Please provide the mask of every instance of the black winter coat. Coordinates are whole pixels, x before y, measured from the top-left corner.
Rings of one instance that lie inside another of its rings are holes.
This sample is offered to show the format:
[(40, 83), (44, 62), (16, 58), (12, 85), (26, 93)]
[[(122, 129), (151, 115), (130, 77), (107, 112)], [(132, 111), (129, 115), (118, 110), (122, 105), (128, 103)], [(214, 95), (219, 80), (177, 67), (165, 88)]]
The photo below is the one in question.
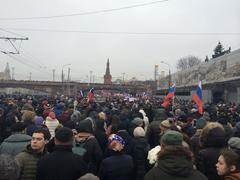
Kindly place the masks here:
[(213, 148), (207, 148), (200, 151), (198, 156), (197, 159), (196, 163), (198, 170), (205, 174), (208, 178), (210, 180), (218, 180), (222, 179), (218, 176), (216, 169), (216, 164), (218, 160), (218, 158), (220, 154), (220, 148), (215, 148), (211, 147)]
[(75, 180), (86, 173), (87, 172), (86, 165), (82, 158), (78, 155), (72, 153), (72, 147), (70, 146), (60, 145), (56, 145), (54, 151), (52, 153), (45, 156), (39, 160), (37, 168), (37, 180)]
[(134, 137), (133, 140), (133, 153), (132, 155), (134, 163), (134, 166), (135, 180), (143, 180), (146, 173), (150, 168), (149, 167), (147, 158), (148, 154), (149, 149), (150, 151), (150, 146), (147, 142), (145, 138), (146, 137)]
[(145, 176), (144, 180), (192, 180), (207, 180), (207, 179), (203, 174), (198, 171), (193, 169), (193, 166), (191, 161), (189, 160), (184, 156), (169, 155), (165, 155), (159, 159), (158, 166), (150, 170)]
[(129, 155), (124, 154), (120, 152), (111, 151), (111, 156), (103, 160), (100, 166), (99, 173), (99, 178), (102, 180), (133, 180), (133, 169), (134, 167), (132, 157)]
[(103, 154), (98, 142), (96, 138), (94, 137), (93, 137), (86, 140), (85, 141), (85, 145), (83, 146), (86, 150), (87, 151), (83, 158), (84, 160), (87, 164), (88, 169), (87, 171), (96, 175), (98, 171), (99, 167), (103, 157)]

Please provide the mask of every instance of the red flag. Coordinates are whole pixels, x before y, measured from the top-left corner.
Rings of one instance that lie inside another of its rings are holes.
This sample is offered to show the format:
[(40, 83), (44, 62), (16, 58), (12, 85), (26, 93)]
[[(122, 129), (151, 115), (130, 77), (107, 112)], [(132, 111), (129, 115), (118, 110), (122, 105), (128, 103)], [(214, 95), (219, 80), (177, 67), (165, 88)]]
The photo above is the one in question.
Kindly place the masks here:
[(87, 103), (89, 103), (93, 102), (94, 96), (94, 88), (91, 88), (87, 95)]
[(164, 102), (162, 104), (163, 107), (166, 108), (170, 105), (170, 103), (168, 99), (166, 100), (164, 100)]

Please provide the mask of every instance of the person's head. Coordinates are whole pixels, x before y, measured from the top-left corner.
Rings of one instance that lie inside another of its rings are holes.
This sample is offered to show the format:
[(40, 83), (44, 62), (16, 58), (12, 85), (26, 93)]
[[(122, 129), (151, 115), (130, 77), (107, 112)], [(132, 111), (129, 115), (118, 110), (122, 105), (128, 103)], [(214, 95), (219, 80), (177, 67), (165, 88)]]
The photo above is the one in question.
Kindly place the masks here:
[(52, 119), (56, 119), (56, 116), (54, 112), (52, 111), (50, 112), (49, 112), (48, 116)]
[(172, 121), (169, 119), (165, 120), (160, 123), (161, 134), (163, 134), (167, 131), (172, 127)]
[(15, 180), (19, 179), (20, 171), (20, 166), (18, 162), (14, 157), (7, 155), (2, 154), (1, 156), (0, 154), (0, 179), (3, 180)]
[(26, 128), (26, 124), (22, 122), (18, 122), (14, 123), (11, 127), (12, 134), (13, 133), (24, 133), (24, 132)]
[(108, 138), (109, 144), (109, 148), (113, 150), (114, 151), (122, 151), (125, 145), (125, 141), (122, 139), (123, 138), (115, 134), (113, 134)]
[(134, 137), (145, 137), (145, 132), (143, 128), (141, 127), (136, 127), (133, 132)]
[(45, 146), (48, 142), (49, 135), (46, 129), (40, 128), (42, 129), (39, 129), (35, 130), (32, 136), (31, 144), (31, 148), (34, 150), (39, 151), (37, 152), (42, 152), (44, 150)]
[(85, 175), (80, 177), (78, 180), (99, 180), (99, 178), (93, 174), (92, 173), (89, 173), (85, 174)]
[(58, 129), (56, 132), (54, 141), (56, 145), (72, 145), (73, 143), (73, 133), (71, 129), (66, 127), (61, 127), (63, 128)]
[(22, 120), (25, 122), (29, 123), (34, 122), (36, 114), (34, 111), (31, 111), (28, 110), (24, 111), (24, 112), (22, 116)]
[(171, 130), (167, 131), (161, 138), (161, 142), (160, 143), (162, 148), (163, 148), (167, 146), (182, 146), (183, 140), (183, 136), (182, 134), (178, 132), (173, 130)]
[(240, 159), (239, 155), (232, 150), (228, 149), (226, 149), (221, 152), (217, 162), (216, 167), (218, 175), (223, 176), (229, 174), (234, 171), (239, 170), (239, 163)]
[(227, 144), (226, 134), (224, 129), (222, 125), (220, 123), (216, 122), (210, 122), (206, 124), (206, 125), (203, 129), (200, 135), (200, 145), (203, 147), (215, 147), (222, 148), (226, 146)]

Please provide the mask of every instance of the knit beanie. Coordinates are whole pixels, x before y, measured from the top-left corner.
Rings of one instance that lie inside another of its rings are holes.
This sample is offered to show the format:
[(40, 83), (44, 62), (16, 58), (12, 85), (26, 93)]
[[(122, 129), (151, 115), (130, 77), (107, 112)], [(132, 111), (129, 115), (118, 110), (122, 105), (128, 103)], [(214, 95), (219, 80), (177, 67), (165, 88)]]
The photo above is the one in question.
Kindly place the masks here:
[(233, 137), (229, 139), (228, 144), (230, 147), (230, 148), (235, 149), (239, 149), (240, 151), (240, 138), (238, 137)]
[(207, 123), (207, 120), (206, 122), (205, 118), (202, 117), (202, 118), (197, 119), (196, 124), (196, 129), (203, 129)]
[(134, 137), (144, 137), (145, 136), (145, 132), (143, 128), (141, 127), (136, 127), (133, 132)]
[(114, 142), (116, 142), (122, 144), (124, 146), (125, 145), (125, 141), (122, 139), (123, 138), (115, 134), (112, 134), (108, 139), (110, 145)]
[(182, 146), (183, 139), (183, 135), (180, 133), (176, 131), (170, 130), (168, 131), (162, 136), (161, 140), (161, 144), (166, 145), (164, 146), (174, 145), (178, 146)]
[(137, 126), (141, 126), (143, 123), (144, 122), (143, 119), (142, 119), (138, 117), (135, 118), (130, 122)]

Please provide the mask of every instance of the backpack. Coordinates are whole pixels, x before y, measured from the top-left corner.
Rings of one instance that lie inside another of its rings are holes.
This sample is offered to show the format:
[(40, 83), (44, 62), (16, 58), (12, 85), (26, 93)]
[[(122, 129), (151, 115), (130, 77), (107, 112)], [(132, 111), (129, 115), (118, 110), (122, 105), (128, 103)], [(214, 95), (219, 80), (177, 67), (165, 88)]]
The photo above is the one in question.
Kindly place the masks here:
[(86, 143), (86, 141), (82, 142), (77, 142), (75, 146), (72, 148), (72, 152), (79, 155), (83, 157), (86, 153), (87, 151), (84, 147)]
[(87, 149), (85, 147), (86, 142), (90, 139), (93, 138), (94, 138), (94, 136), (90, 136), (86, 138), (82, 141), (76, 142), (72, 149), (72, 152), (81, 156), (84, 157), (85, 153), (86, 155)]

